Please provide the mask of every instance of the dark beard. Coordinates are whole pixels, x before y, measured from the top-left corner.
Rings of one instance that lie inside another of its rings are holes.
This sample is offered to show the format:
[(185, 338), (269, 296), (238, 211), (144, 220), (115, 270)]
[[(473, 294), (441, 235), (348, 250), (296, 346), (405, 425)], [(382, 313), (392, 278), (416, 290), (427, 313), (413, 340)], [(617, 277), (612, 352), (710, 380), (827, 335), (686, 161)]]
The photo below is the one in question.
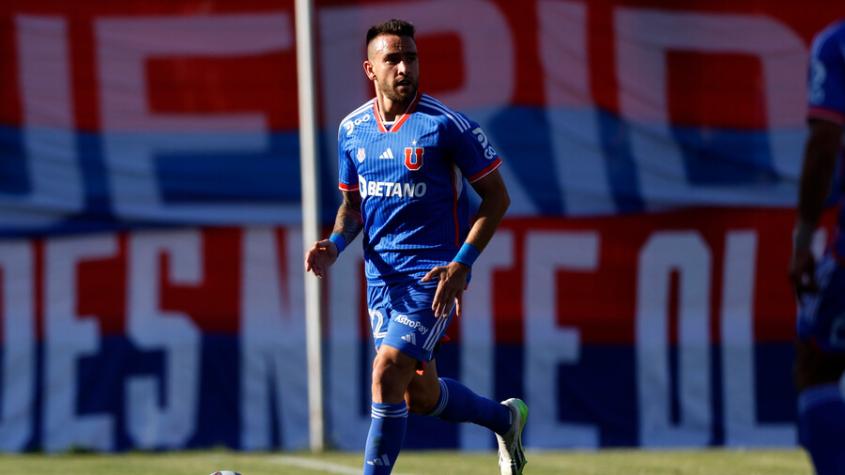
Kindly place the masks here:
[(389, 99), (393, 102), (407, 106), (413, 100), (417, 93), (417, 84), (409, 84), (407, 94), (401, 95), (392, 87), (382, 90), (382, 93)]

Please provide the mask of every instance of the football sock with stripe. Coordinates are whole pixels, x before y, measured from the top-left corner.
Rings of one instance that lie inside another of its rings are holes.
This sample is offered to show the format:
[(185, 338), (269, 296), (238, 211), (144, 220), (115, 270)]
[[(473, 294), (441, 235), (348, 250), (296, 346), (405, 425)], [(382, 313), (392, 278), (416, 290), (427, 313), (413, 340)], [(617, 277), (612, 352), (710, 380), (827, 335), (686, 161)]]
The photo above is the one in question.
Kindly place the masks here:
[(408, 410), (405, 401), (393, 404), (372, 402), (371, 419), (371, 424), (366, 443), (363, 471), (364, 475), (385, 475), (390, 474), (400, 451), (405, 435), (407, 423)]
[(845, 401), (837, 384), (828, 384), (807, 388), (798, 395), (798, 419), (799, 441), (809, 453), (812, 459), (818, 475), (845, 475)]
[(511, 425), (509, 409), (500, 403), (478, 395), (459, 382), (449, 378), (439, 378), (440, 386), (440, 396), (434, 410), (428, 415), (452, 422), (471, 422), (486, 427), (499, 434), (504, 434), (509, 430)]

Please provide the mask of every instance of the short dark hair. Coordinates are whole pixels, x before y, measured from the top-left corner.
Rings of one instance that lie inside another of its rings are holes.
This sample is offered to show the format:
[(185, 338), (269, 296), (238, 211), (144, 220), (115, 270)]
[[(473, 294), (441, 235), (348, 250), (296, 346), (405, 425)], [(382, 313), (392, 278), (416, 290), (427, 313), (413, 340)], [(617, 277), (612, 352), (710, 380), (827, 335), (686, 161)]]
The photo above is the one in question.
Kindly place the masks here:
[(380, 35), (388, 34), (397, 36), (414, 38), (415, 28), (411, 23), (403, 20), (395, 19), (391, 19), (384, 22), (373, 26), (367, 31), (365, 47), (366, 49), (372, 40)]

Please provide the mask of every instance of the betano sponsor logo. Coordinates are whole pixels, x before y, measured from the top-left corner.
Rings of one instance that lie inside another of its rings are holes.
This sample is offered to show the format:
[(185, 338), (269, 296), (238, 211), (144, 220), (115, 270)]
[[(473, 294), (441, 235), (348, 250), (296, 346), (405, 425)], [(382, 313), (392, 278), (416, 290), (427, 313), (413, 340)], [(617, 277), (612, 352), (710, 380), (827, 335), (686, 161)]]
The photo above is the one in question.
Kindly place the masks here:
[(373, 197), (378, 197), (389, 198), (393, 197), (404, 198), (419, 198), (424, 196), (427, 190), (427, 186), (425, 182), (415, 183), (385, 182), (379, 181), (368, 181), (359, 175), (359, 188), (362, 198)]

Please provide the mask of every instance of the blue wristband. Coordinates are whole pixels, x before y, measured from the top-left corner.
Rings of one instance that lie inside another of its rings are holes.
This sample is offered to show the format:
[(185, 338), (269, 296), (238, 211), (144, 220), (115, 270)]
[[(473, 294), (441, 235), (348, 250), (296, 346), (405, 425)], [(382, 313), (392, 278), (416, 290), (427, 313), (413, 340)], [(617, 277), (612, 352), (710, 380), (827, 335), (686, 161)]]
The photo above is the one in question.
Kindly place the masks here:
[(453, 261), (466, 265), (467, 267), (471, 267), (480, 254), (480, 250), (472, 244), (465, 242), (461, 247), (457, 254), (453, 259)]
[(336, 244), (338, 255), (344, 250), (347, 244), (345, 239), (342, 234), (338, 233), (332, 233), (329, 238), (329, 240)]

